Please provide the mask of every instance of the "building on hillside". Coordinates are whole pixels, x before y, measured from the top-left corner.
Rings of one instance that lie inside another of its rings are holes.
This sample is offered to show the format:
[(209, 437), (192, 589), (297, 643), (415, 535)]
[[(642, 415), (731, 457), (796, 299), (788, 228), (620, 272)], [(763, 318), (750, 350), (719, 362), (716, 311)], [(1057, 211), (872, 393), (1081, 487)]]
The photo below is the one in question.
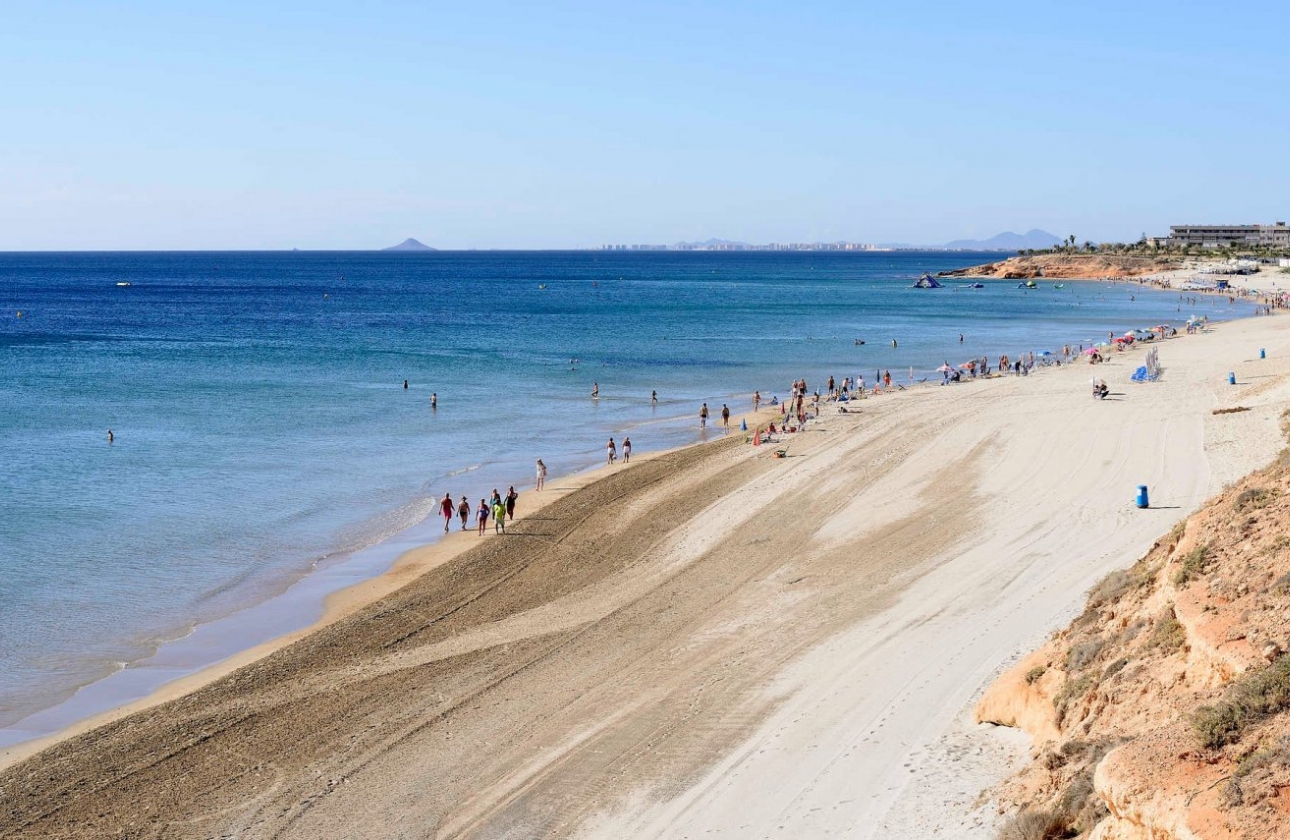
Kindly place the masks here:
[(1271, 225), (1172, 225), (1167, 242), (1172, 247), (1195, 246), (1212, 248), (1221, 247), (1264, 247), (1283, 248), (1290, 247), (1290, 227), (1284, 222), (1279, 221)]

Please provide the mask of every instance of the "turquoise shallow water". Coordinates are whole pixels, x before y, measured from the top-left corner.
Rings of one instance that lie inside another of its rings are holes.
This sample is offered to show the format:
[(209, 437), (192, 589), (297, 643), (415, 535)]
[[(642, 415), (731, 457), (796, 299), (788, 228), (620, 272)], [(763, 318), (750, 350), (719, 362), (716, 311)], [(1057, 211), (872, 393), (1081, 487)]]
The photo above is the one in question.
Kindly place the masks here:
[[(6, 726), (208, 622), (258, 604), (311, 570), (398, 535), (402, 545), (434, 536), (434, 499), (447, 491), (476, 500), (495, 487), (531, 484), (533, 458), (543, 457), (555, 476), (600, 462), (606, 437), (629, 433), (639, 451), (695, 441), (697, 405), (745, 407), (752, 389), (783, 396), (794, 377), (822, 380), (889, 368), (901, 382), (911, 365), (924, 377), (943, 360), (1047, 348), (1188, 316), (1175, 295), (1130, 286), (1074, 283), (1027, 292), (998, 281), (983, 289), (908, 289), (917, 274), (981, 262), (998, 255), (929, 253), (853, 254), (577, 253), (0, 254), (0, 443), (9, 462), (0, 479), (0, 726)], [(245, 615), (245, 642), (276, 627), (263, 610)], [(1197, 311), (1220, 317), (1243, 310), (1207, 300)], [(359, 566), (366, 575), (388, 561), (388, 552)], [(602, 399), (588, 399), (594, 381)]]

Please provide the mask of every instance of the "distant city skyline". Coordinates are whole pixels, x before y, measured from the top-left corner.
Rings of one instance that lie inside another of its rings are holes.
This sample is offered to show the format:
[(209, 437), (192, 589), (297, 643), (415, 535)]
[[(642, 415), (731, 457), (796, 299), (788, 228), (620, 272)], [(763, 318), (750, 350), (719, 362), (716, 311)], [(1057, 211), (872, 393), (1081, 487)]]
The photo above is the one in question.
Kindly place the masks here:
[[(179, 6), (151, 1), (112, 5), (61, 2), (8, 4), (0, 34), (0, 71), (9, 81), (0, 109), (0, 250), (378, 249), (411, 237), (439, 249), (552, 249), (716, 238), (748, 242), (942, 243), (1038, 228), (1083, 241), (1132, 241), (1179, 224), (1264, 224), (1285, 218), (1290, 171), (1276, 164), (1290, 145), (1290, 116), (1280, 107), (1289, 60), (1279, 39), (1216, 30), (1212, 21), (1165, 3), (1052, 5), (1012, 2), (895, 7), (822, 2), (783, 8), (657, 3), (618, 9), (580, 3), (327, 6), (299, 3)], [(1273, 19), (1281, 7), (1255, 1), (1243, 19)]]

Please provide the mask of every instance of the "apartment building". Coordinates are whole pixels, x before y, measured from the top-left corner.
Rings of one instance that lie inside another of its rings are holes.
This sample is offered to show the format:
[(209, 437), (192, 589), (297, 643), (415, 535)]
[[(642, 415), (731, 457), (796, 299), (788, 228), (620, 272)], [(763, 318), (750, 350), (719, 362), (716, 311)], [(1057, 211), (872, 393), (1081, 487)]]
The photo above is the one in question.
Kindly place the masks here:
[(1279, 221), (1270, 225), (1176, 225), (1170, 227), (1169, 245), (1177, 247), (1191, 245), (1203, 247), (1290, 247), (1290, 227), (1284, 222)]

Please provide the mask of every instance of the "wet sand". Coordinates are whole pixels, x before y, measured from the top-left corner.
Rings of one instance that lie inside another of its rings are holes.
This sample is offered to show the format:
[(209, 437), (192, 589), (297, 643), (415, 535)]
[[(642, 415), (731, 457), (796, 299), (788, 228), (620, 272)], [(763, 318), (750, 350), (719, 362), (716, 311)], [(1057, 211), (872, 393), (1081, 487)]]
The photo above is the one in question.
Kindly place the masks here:
[[(1290, 318), (1253, 318), (1161, 344), (1164, 380), (1139, 387), (1127, 382), (1142, 353), (1116, 354), (1110, 363), (865, 399), (786, 439), (789, 458), (746, 445), (742, 434), (606, 470), (545, 506), (524, 509), (505, 537), (453, 539), (336, 600), (330, 623), (205, 686), (65, 739), (0, 774), (0, 837), (623, 837), (983, 837), (993, 815), (976, 796), (1023, 756), (1026, 745), (967, 723), (971, 703), (995, 672), (1067, 618), (1091, 582), (1134, 558), (1211, 492), (1270, 458), (1282, 446), (1277, 419), (1290, 398)], [(1108, 379), (1115, 399), (1096, 403), (1087, 393), (1092, 373)], [(1152, 486), (1153, 509), (1139, 512), (1130, 501), (1141, 482)], [(1214, 416), (1211, 408), (1240, 403), (1252, 411)]]

